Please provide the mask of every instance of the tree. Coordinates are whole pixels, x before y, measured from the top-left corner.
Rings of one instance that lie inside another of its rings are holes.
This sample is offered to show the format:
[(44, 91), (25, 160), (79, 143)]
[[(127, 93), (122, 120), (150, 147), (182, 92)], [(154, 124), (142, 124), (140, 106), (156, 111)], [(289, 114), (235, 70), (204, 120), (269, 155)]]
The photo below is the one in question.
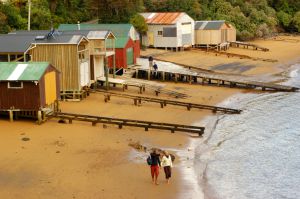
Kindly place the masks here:
[(291, 22), (292, 22), (292, 16), (287, 13), (285, 13), (285, 12), (281, 10), (281, 12), (280, 10), (277, 14), (277, 17), (279, 21), (279, 22), (284, 28), (288, 28), (289, 27)]
[(98, 9), (100, 21), (102, 23), (128, 23), (131, 17), (137, 13), (143, 11), (144, 9), (144, 4), (143, 0), (100, 0), (99, 3), (99, 11)]
[(130, 20), (130, 22), (136, 29), (139, 33), (144, 34), (147, 32), (148, 28), (148, 26), (146, 22), (145, 21), (144, 17), (139, 14), (135, 14)]
[(292, 22), (294, 27), (295, 27), (298, 32), (300, 32), (300, 11), (298, 11), (293, 18)]
[(144, 17), (139, 14), (135, 14), (130, 20), (130, 22), (136, 29), (139, 33), (140, 39), (140, 45), (142, 45), (143, 41), (142, 43), (142, 39), (143, 37), (141, 36), (145, 35), (148, 29), (148, 26), (144, 18)]

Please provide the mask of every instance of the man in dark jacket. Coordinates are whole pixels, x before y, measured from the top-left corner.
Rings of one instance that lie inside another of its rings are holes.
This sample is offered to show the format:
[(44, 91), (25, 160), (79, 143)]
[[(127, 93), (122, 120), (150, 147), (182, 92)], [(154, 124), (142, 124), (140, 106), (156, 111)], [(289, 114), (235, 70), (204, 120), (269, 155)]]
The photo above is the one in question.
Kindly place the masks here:
[(160, 158), (160, 154), (156, 151), (158, 150), (152, 150), (154, 151), (150, 154), (151, 160), (151, 172), (152, 180), (153, 184), (154, 184), (158, 185), (157, 178), (158, 180), (159, 170), (161, 165)]

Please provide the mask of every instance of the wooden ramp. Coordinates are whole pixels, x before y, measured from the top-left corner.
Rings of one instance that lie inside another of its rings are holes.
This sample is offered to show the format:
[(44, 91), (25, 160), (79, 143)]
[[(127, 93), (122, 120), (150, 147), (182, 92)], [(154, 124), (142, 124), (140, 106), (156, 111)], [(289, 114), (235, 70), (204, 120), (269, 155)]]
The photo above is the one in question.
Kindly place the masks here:
[[(165, 80), (178, 82), (177, 81), (193, 83), (201, 82), (203, 84), (211, 85), (224, 86), (232, 88), (239, 88), (254, 89), (259, 88), (264, 91), (268, 90), (271, 91), (296, 92), (300, 88), (290, 86), (286, 86), (277, 84), (264, 82), (254, 81), (251, 80), (251, 77), (246, 76), (230, 75), (218, 73), (210, 72), (197, 72), (197, 70), (191, 70), (184, 68), (179, 69), (179, 68), (175, 69), (167, 68), (160, 68), (155, 72), (152, 68), (150, 71), (151, 75), (149, 76), (153, 79), (166, 81)], [(145, 78), (149, 77), (148, 72), (149, 74), (149, 69), (145, 67), (140, 67), (135, 69), (136, 71), (135, 77), (141, 78)]]
[(265, 52), (269, 51), (269, 49), (264, 47), (262, 47), (258, 45), (244, 42), (236, 41), (234, 42), (230, 42), (231, 47), (237, 47), (239, 48), (240, 46), (245, 48), (248, 49), (249, 49), (250, 46), (253, 50), (261, 50)]
[(112, 124), (117, 125), (121, 130), (123, 126), (127, 126), (143, 128), (147, 131), (150, 129), (168, 130), (172, 132), (172, 133), (179, 132), (184, 132), (196, 134), (200, 136), (202, 136), (204, 132), (205, 128), (203, 127), (184, 125), (168, 123), (152, 122), (148, 121), (136, 120), (125, 119), (115, 118), (96, 116), (87, 115), (70, 113), (56, 112), (50, 117), (55, 118), (57, 118), (70, 121), (69, 122), (69, 124), (72, 124), (73, 120), (78, 121), (91, 122), (93, 126), (95, 126), (99, 123), (108, 124)]
[(142, 101), (151, 102), (160, 104), (161, 108), (163, 108), (169, 105), (179, 106), (186, 107), (189, 112), (192, 108), (193, 108), (205, 110), (210, 110), (214, 112), (214, 113), (219, 112), (221, 112), (229, 114), (239, 114), (243, 111), (242, 110), (216, 106), (205, 105), (193, 103), (184, 102), (171, 100), (162, 99), (158, 98), (146, 97), (134, 95), (125, 94), (113, 92), (109, 92), (100, 90), (95, 91), (101, 93), (105, 95), (104, 101), (106, 102), (110, 101), (111, 96), (115, 96), (125, 98), (132, 99), (134, 103), (134, 105), (137, 105), (142, 103)]
[[(186, 98), (188, 97), (186, 94), (182, 93), (172, 90), (164, 88), (165, 86), (164, 84), (158, 83), (151, 81), (137, 79), (131, 78), (126, 77), (114, 78), (109, 77), (108, 80), (109, 84), (112, 84), (113, 86), (120, 85), (123, 87), (123, 91), (125, 91), (129, 86), (133, 87), (137, 87), (139, 88), (139, 92), (140, 94), (147, 89), (150, 90), (154, 91), (154, 92), (156, 95), (161, 94), (165, 94), (171, 97), (178, 98)], [(103, 85), (106, 80), (105, 81), (105, 77), (98, 78), (98, 80)]]

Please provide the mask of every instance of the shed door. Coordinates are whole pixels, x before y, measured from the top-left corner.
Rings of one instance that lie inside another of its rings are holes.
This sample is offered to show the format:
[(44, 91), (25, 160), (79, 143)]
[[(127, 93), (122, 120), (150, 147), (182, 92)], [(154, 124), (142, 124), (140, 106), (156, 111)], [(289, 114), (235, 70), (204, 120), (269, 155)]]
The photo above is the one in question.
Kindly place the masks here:
[(127, 61), (127, 65), (133, 65), (134, 63), (134, 57), (133, 48), (129, 48), (127, 49), (126, 50), (126, 55)]
[(84, 62), (80, 64), (80, 74), (81, 80), (80, 82), (82, 87), (84, 86), (88, 86), (90, 78), (89, 66), (88, 62)]
[(50, 104), (54, 103), (54, 102), (57, 98), (57, 93), (56, 89), (57, 83), (56, 78), (56, 74), (53, 70), (52, 72), (47, 73), (44, 78), (45, 80), (45, 101), (46, 105), (50, 105)]
[(152, 32), (148, 32), (148, 45), (150, 46), (154, 46), (154, 33)]

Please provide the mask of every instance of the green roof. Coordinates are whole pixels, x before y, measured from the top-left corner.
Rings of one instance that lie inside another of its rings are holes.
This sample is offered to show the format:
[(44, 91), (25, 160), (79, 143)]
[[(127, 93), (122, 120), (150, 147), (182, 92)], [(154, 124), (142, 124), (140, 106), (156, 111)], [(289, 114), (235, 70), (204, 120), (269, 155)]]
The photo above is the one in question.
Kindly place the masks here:
[(116, 38), (115, 41), (115, 48), (124, 48), (126, 45), (129, 39), (128, 37), (118, 37), (120, 38)]
[(50, 64), (47, 62), (23, 62), (25, 63), (17, 62), (0, 62), (0, 81), (36, 81), (40, 80), (43, 75)]
[(80, 26), (80, 30), (108, 30), (112, 31), (114, 35), (118, 38), (119, 37), (128, 37), (130, 33), (129, 33), (132, 26), (131, 24), (61, 24), (58, 29), (60, 31), (65, 31), (78, 30), (78, 26)]

